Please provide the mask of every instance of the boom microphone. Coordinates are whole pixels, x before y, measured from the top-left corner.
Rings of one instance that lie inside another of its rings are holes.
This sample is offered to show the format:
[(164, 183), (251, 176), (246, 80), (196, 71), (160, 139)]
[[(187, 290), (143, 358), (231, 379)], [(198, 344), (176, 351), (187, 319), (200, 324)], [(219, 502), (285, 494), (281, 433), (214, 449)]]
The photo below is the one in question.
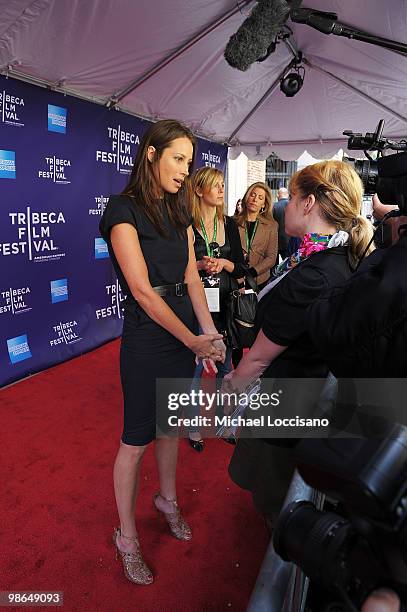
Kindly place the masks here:
[(242, 71), (246, 71), (254, 61), (258, 61), (266, 57), (269, 52), (269, 48), (274, 42), (282, 27), (288, 18), (291, 9), (296, 8), (300, 5), (302, 0), (259, 0), (257, 5), (253, 9), (249, 17), (245, 20), (236, 33), (232, 35), (225, 49), (224, 56), (229, 65)]

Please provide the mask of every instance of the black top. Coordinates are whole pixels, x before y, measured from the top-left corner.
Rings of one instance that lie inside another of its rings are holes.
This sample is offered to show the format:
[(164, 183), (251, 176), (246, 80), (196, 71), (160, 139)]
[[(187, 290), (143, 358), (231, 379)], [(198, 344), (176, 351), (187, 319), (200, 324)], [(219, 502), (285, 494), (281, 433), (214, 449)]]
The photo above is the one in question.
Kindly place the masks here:
[(257, 329), (261, 329), (268, 339), (281, 346), (287, 346), (287, 349), (272, 362), (263, 374), (265, 378), (284, 377), (325, 377), (329, 370), (308, 332), (308, 308), (325, 290), (344, 283), (352, 274), (348, 261), (346, 247), (335, 247), (312, 255), (292, 270), (260, 301), (256, 321)]
[[(235, 221), (230, 217), (225, 217), (225, 241), (224, 245), (220, 245), (220, 253), (219, 257), (233, 262), (235, 266), (232, 274), (223, 269), (220, 274), (220, 313), (211, 313), (213, 320), (218, 331), (224, 332), (226, 323), (225, 319), (226, 313), (226, 306), (229, 293), (236, 288), (236, 284), (232, 279), (242, 278), (247, 270), (244, 258), (237, 227)], [(194, 246), (196, 259), (199, 262), (207, 253), (205, 240), (195, 227), (193, 227), (195, 238)], [(200, 270), (199, 273), (201, 277), (208, 276), (204, 270)]]
[(315, 337), (328, 364), (335, 375), (342, 377), (407, 377), (407, 232), (400, 237), (398, 242), (387, 250), (376, 251), (366, 259), (360, 268), (346, 284), (321, 296), (310, 310), (309, 323), (311, 332)]
[(256, 224), (256, 221), (248, 221), (247, 224), (248, 233), (249, 241), (252, 239), (253, 232)]
[(162, 237), (142, 209), (132, 197), (121, 195), (111, 196), (101, 219), (99, 227), (101, 235), (107, 243), (110, 256), (122, 290), (128, 296), (125, 303), (126, 307), (136, 304), (113, 251), (110, 238), (110, 230), (115, 224), (128, 223), (136, 227), (141, 248), (147, 267), (150, 284), (154, 287), (161, 285), (180, 283), (184, 282), (185, 269), (188, 263), (188, 241), (186, 227), (181, 236), (170, 222), (164, 200), (160, 203), (162, 207), (163, 225), (167, 235)]

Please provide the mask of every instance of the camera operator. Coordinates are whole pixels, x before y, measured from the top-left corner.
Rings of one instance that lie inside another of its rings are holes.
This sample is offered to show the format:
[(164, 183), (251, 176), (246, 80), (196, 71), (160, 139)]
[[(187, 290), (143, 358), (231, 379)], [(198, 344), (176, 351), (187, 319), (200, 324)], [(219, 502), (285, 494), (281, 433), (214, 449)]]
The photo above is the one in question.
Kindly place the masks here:
[[(377, 194), (374, 194), (372, 198), (373, 214), (374, 217), (377, 222), (381, 222), (384, 218), (386, 214), (392, 211), (398, 210), (398, 205), (387, 205), (382, 203), (379, 198)], [(407, 222), (407, 217), (403, 216), (399, 216), (397, 217), (393, 217), (388, 219), (385, 223), (390, 229), (391, 235), (391, 242), (390, 246), (398, 241), (399, 237), (398, 232), (401, 226)]]
[[(332, 289), (316, 300), (309, 310), (309, 329), (333, 374), (338, 377), (407, 377), (407, 216), (401, 216), (387, 221), (392, 224), (392, 231), (395, 242), (391, 247), (385, 250), (377, 250), (364, 261), (357, 272), (343, 286)], [(398, 207), (383, 205), (376, 196), (373, 201), (375, 217), (381, 219), (386, 213)]]
[[(324, 583), (329, 572), (335, 572), (336, 564), (343, 553), (347, 569), (347, 578), (339, 582), (343, 593), (349, 588), (357, 600), (357, 593), (367, 593), (375, 586), (386, 585), (396, 589), (405, 605), (406, 583), (406, 554), (404, 532), (406, 521), (404, 510), (394, 514), (405, 494), (406, 464), (405, 429), (396, 425), (392, 433), (386, 433), (383, 425), (380, 439), (363, 438), (358, 441), (343, 439), (332, 441), (308, 440), (297, 453), (300, 472), (308, 484), (329, 494), (332, 498), (341, 502), (336, 516), (322, 512), (319, 519), (316, 512), (312, 518), (321, 528), (327, 545), (328, 532), (341, 524), (356, 538), (345, 553), (345, 547), (336, 538), (336, 544), (331, 543), (331, 561), (327, 564)], [(386, 220), (392, 230), (394, 244), (386, 250), (377, 250), (364, 260), (356, 273), (343, 284), (322, 294), (309, 309), (308, 333), (317, 345), (331, 371), (339, 380), (339, 394), (355, 385), (354, 377), (371, 379), (370, 387), (373, 395), (383, 396), (383, 379), (375, 382), (374, 378), (404, 378), (407, 374), (407, 216), (400, 216)], [(290, 509), (286, 506), (276, 526), (275, 537), (276, 551), (286, 559), (295, 560), (282, 537), (301, 523), (309, 508)], [(372, 592), (361, 608), (363, 612), (387, 612), (400, 610), (400, 600), (394, 591), (381, 590)], [(380, 221), (398, 206), (381, 204), (376, 194), (373, 199), (374, 216)], [(324, 557), (315, 552), (315, 564), (305, 572), (310, 576), (316, 576), (314, 570)], [(296, 561), (302, 569), (306, 566), (305, 554)], [(360, 554), (362, 559), (365, 551), (364, 565), (355, 561)], [(392, 430), (391, 417), (386, 411), (387, 424)], [(330, 521), (331, 527), (324, 530), (322, 521)], [(289, 526), (286, 520), (290, 512), (291, 517)], [(325, 605), (329, 598), (324, 590)], [(383, 513), (378, 520), (379, 506)], [(335, 456), (340, 458), (340, 463), (335, 463)], [(379, 473), (381, 484), (374, 475)], [(316, 603), (320, 604), (318, 591)], [(296, 540), (302, 534), (297, 531)]]

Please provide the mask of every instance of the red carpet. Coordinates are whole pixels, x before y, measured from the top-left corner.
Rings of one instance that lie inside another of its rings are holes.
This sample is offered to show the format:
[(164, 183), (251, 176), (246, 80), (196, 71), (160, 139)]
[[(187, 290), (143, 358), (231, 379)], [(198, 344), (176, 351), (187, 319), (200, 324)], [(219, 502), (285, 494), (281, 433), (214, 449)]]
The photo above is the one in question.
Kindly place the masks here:
[(1, 422), (2, 508), (0, 517), (2, 537), (0, 590), (31, 590), (64, 591), (64, 611), (184, 611), (193, 612), (230, 610), (245, 611), (267, 544), (267, 534), (262, 519), (253, 508), (250, 495), (234, 485), (228, 477), (227, 467), (232, 447), (219, 440), (208, 440), (203, 454), (195, 453), (183, 439), (180, 443), (179, 468), (179, 497), (182, 508), (194, 531), (192, 542), (181, 542), (170, 536), (163, 518), (153, 511), (151, 499), (157, 488), (157, 478), (151, 445), (145, 455), (142, 474), (142, 487), (138, 505), (138, 526), (145, 558), (155, 574), (155, 584), (145, 587), (136, 586), (125, 580), (120, 562), (115, 560), (111, 536), (117, 521), (111, 476), (121, 425), (121, 396), (118, 373), (118, 342), (114, 341), (93, 352), (56, 367), (1, 391)]

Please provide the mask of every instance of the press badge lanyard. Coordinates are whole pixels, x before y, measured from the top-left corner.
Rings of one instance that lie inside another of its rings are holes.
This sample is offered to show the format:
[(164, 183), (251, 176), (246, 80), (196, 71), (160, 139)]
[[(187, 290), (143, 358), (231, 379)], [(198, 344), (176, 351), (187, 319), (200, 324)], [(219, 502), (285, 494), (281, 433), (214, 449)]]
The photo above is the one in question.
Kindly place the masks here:
[[(205, 242), (206, 246), (207, 254), (210, 258), (211, 257), (213, 256), (213, 251), (210, 247), (210, 245), (208, 237), (203, 221), (202, 217), (201, 220), (201, 227)], [(212, 240), (212, 243), (216, 242), (217, 232), (217, 217), (215, 213), (214, 222), (214, 228)]]
[(252, 244), (255, 236), (259, 221), (258, 222), (258, 218), (255, 223), (253, 231), (250, 240), (249, 238), (247, 222), (246, 224), (245, 231), (246, 245), (246, 249), (247, 255), (249, 255), (251, 247)]
[[(210, 312), (220, 312), (220, 277), (216, 274), (215, 276), (203, 277), (204, 288), (208, 306)], [(210, 246), (208, 236), (204, 226), (203, 220), (201, 217), (201, 225), (202, 233), (204, 237), (208, 256), (212, 258), (213, 252)], [(215, 243), (217, 235), (217, 217), (215, 213), (214, 222), (214, 227), (212, 243)]]

